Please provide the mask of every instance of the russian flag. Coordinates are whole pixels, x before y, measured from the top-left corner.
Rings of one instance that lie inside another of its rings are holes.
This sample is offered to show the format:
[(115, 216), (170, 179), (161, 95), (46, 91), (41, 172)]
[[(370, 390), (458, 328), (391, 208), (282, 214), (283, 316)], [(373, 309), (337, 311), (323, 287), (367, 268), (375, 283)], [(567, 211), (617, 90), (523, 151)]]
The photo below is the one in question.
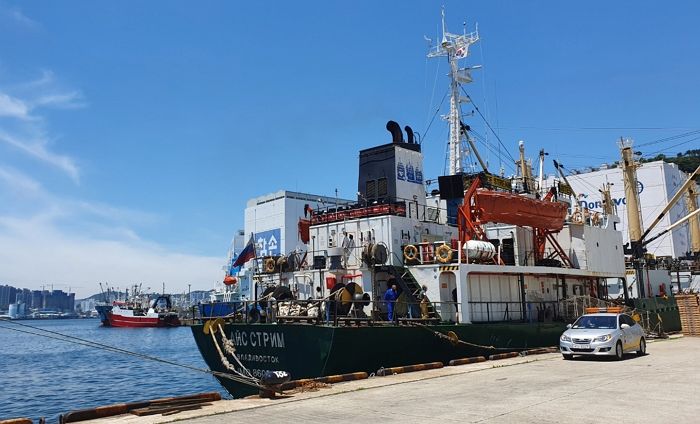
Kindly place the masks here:
[(249, 240), (249, 241), (245, 247), (238, 256), (235, 261), (230, 267), (233, 268), (241, 266), (247, 262), (255, 257), (255, 252), (253, 234)]

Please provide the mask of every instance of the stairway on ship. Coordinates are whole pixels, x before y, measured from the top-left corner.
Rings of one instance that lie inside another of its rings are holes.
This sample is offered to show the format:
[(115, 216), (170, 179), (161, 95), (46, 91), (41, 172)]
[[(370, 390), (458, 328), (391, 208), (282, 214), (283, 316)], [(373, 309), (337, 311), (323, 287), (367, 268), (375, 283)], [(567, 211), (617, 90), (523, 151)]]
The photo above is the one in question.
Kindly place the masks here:
[[(421, 286), (411, 273), (409, 269), (392, 265), (384, 265), (375, 267), (375, 271), (382, 271), (394, 276), (398, 287), (401, 293), (405, 293), (407, 305), (410, 317), (420, 319), (421, 317), (420, 309), (421, 295), (423, 291)], [(433, 303), (428, 302), (427, 306), (428, 318), (432, 320), (441, 318), (435, 309)]]

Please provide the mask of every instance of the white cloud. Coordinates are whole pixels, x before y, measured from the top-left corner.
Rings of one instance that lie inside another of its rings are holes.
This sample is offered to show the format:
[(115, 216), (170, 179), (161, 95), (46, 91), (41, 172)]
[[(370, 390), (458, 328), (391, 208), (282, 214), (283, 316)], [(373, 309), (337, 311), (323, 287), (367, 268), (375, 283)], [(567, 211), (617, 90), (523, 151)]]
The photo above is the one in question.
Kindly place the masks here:
[(21, 206), (32, 206), (31, 210), (37, 211), (45, 211), (43, 216), (53, 219), (71, 219), (79, 217), (81, 222), (88, 224), (94, 221), (99, 223), (99, 226), (91, 226), (93, 230), (115, 234), (126, 235), (128, 240), (139, 240), (134, 231), (120, 227), (133, 225), (142, 226), (148, 226), (158, 222), (160, 218), (155, 214), (128, 208), (116, 207), (102, 203), (57, 196), (50, 193), (38, 182), (27, 175), (15, 169), (0, 164), (0, 195), (4, 189), (15, 193), (14, 204), (15, 209)]
[(29, 119), (29, 114), (30, 108), (22, 101), (18, 99), (12, 97), (4, 93), (0, 92), (0, 117), (8, 117), (20, 119)]
[(34, 193), (41, 192), (42, 190), (41, 184), (29, 177), (11, 168), (7, 168), (0, 166), (0, 180), (4, 181), (9, 188), (23, 193)]
[(80, 201), (73, 201), (66, 203), (82, 213), (87, 213), (100, 218), (116, 222), (129, 223), (137, 223), (141, 225), (149, 225), (155, 223), (158, 219), (157, 215), (141, 211), (125, 208), (119, 208), (100, 203)]
[(82, 93), (76, 91), (65, 93), (54, 93), (40, 96), (32, 101), (32, 107), (52, 107), (62, 109), (72, 109), (85, 107), (85, 104), (82, 100)]
[(36, 21), (24, 15), (20, 9), (16, 7), (12, 7), (6, 8), (0, 5), (0, 16), (24, 28), (34, 30), (40, 28), (40, 24)]
[(0, 282), (38, 290), (44, 283), (75, 288), (80, 298), (97, 292), (99, 282), (106, 282), (113, 286), (125, 287), (136, 282), (155, 288), (165, 282), (169, 291), (181, 292), (191, 283), (193, 289), (211, 289), (222, 277), (223, 257), (213, 257), (177, 252), (155, 243), (143, 240), (132, 227), (150, 225), (158, 221), (158, 217), (150, 213), (57, 196), (47, 191), (40, 183), (12, 168), (0, 166), (0, 199), (4, 194), (11, 196), (12, 206), (9, 211), (0, 207)]
[[(225, 259), (179, 252), (142, 238), (136, 230), (159, 223), (159, 217), (151, 213), (54, 193), (46, 186), (19, 170), (0, 163), (0, 282), (36, 290), (45, 284), (55, 284), (59, 287), (70, 286), (75, 289), (79, 297), (97, 293), (99, 281), (113, 286), (126, 287), (137, 282), (158, 289), (164, 281), (169, 291), (184, 291), (189, 283), (193, 289), (210, 289), (223, 275), (221, 267)], [(51, 151), (45, 120), (39, 113), (44, 108), (69, 109), (85, 106), (80, 91), (59, 89), (52, 72), (44, 71), (40, 78), (8, 88), (0, 88), (0, 142), (32, 158), (61, 170), (78, 184), (80, 171), (73, 157)]]
[(49, 140), (45, 131), (46, 124), (44, 119), (38, 112), (42, 109), (50, 108), (55, 109), (74, 109), (87, 106), (81, 92), (77, 90), (67, 90), (59, 87), (52, 72), (45, 69), (39, 78), (34, 80), (8, 87), (0, 88), (0, 141), (5, 143), (34, 158), (57, 168), (66, 173), (75, 183), (79, 183), (80, 172), (75, 160), (64, 154), (55, 153), (49, 149)]
[(20, 139), (2, 131), (0, 126), (0, 141), (4, 142), (37, 159), (52, 165), (62, 170), (66, 173), (77, 183), (79, 182), (79, 170), (73, 159), (68, 156), (54, 153), (47, 149), (47, 141), (43, 138), (33, 141)]
[(50, 70), (45, 69), (41, 71), (41, 76), (37, 79), (26, 82), (20, 83), (15, 87), (21, 90), (24, 89), (33, 89), (39, 87), (43, 87), (50, 86), (55, 81), (55, 77), (54, 73)]
[(193, 289), (209, 290), (222, 276), (221, 266), (225, 258), (191, 255), (169, 251), (160, 247), (138, 242), (130, 242), (96, 238), (77, 237), (60, 230), (40, 218), (0, 219), (0, 281), (17, 286), (38, 289), (44, 284), (60, 284), (73, 286), (79, 298), (97, 293), (99, 281), (113, 286), (125, 287), (135, 283), (143, 283), (144, 287), (159, 288), (164, 281), (167, 289), (172, 292), (183, 292), (190, 283)]

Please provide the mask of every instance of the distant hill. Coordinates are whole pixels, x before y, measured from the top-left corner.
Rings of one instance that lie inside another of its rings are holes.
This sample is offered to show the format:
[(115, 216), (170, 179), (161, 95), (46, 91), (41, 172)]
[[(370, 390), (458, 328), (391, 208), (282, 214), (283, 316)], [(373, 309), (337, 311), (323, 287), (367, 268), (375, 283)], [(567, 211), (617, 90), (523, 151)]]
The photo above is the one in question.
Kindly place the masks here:
[(667, 156), (663, 154), (660, 154), (654, 157), (641, 159), (642, 163), (662, 160), (671, 163), (675, 163), (679, 168), (681, 170), (687, 173), (693, 172), (700, 164), (700, 149), (692, 149), (694, 150), (689, 150), (684, 153), (679, 153), (675, 156)]
[[(105, 301), (105, 294), (101, 293), (97, 293), (82, 299), (76, 299), (77, 303), (78, 302), (85, 300), (93, 299), (97, 301)], [(210, 290), (194, 290), (190, 293), (194, 296), (200, 296), (208, 294)], [(111, 291), (110, 295), (115, 298), (120, 298), (122, 299), (126, 297), (124, 292)], [(184, 294), (180, 293), (173, 293), (170, 295), (174, 298), (180, 297)], [(158, 295), (155, 293), (150, 293), (152, 297)]]

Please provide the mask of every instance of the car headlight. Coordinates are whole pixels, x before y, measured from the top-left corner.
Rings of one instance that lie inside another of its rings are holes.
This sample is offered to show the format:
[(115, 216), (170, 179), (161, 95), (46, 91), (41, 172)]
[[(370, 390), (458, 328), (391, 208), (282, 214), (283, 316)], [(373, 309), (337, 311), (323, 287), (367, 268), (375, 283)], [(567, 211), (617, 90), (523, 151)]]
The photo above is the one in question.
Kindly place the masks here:
[(612, 334), (608, 334), (601, 336), (597, 337), (592, 341), (596, 342), (606, 342), (612, 339)]
[(562, 334), (562, 336), (560, 338), (561, 341), (571, 342), (571, 338), (565, 334)]

